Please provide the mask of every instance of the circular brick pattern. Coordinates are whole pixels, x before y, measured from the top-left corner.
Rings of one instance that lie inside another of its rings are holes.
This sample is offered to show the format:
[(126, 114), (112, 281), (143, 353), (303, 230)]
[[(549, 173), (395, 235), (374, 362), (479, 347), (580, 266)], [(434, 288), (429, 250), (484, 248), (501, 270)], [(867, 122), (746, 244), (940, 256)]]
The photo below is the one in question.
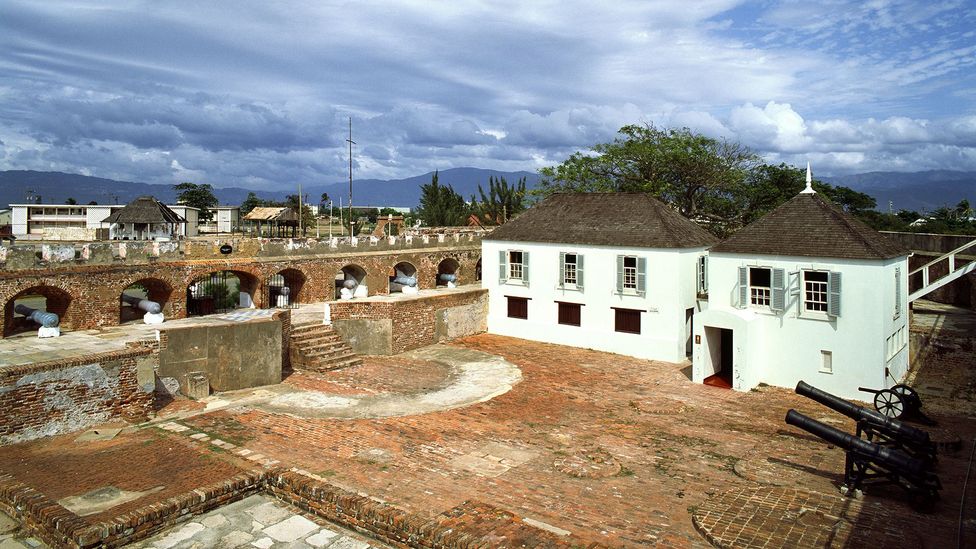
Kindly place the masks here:
[(622, 467), (611, 454), (601, 448), (589, 448), (579, 450), (570, 456), (558, 459), (554, 463), (556, 469), (568, 475), (580, 478), (603, 478), (618, 474)]
[(690, 410), (690, 407), (680, 401), (664, 398), (646, 398), (648, 399), (632, 400), (630, 403), (631, 407), (638, 411), (645, 414), (660, 415), (677, 415), (685, 413)]
[(753, 487), (734, 489), (712, 496), (693, 511), (692, 520), (699, 532), (716, 547), (729, 548), (791, 547), (795, 548), (856, 547), (888, 548), (923, 547), (923, 538), (913, 527), (918, 524), (916, 516), (899, 506), (890, 506), (839, 496), (785, 487)]

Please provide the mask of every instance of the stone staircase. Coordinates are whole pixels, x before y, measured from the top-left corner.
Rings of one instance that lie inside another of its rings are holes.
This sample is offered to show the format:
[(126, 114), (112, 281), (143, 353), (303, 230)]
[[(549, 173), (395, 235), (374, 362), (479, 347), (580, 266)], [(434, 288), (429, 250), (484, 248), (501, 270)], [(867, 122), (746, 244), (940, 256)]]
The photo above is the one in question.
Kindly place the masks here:
[(311, 371), (328, 371), (358, 365), (362, 363), (361, 359), (331, 326), (320, 324), (309, 324), (293, 326), (290, 337), (289, 354), (292, 369)]

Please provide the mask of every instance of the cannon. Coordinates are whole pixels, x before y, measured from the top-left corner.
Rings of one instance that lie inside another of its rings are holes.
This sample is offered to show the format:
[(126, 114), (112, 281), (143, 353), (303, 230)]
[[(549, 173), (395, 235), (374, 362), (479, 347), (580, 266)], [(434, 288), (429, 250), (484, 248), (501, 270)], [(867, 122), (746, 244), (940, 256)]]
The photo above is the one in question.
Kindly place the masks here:
[(848, 495), (853, 495), (864, 483), (881, 484), (888, 483), (898, 485), (907, 491), (913, 504), (922, 509), (928, 509), (938, 498), (941, 483), (937, 475), (932, 472), (924, 460), (918, 459), (898, 449), (869, 442), (803, 415), (792, 408), (786, 415), (786, 423), (800, 428), (835, 446), (844, 449), (846, 453), (845, 472), (844, 482)]
[(413, 276), (399, 275), (393, 277), (392, 282), (399, 284), (403, 286), (411, 287), (415, 287), (417, 283), (417, 278)]
[(147, 313), (154, 314), (159, 314), (162, 310), (161, 305), (157, 302), (125, 294), (122, 294), (121, 299), (122, 301)]
[(900, 449), (931, 466), (936, 459), (936, 446), (931, 440), (928, 432), (906, 424), (896, 419), (885, 416), (878, 412), (854, 404), (810, 385), (800, 380), (795, 389), (796, 394), (807, 397), (856, 421), (857, 425), (856, 437), (864, 435), (868, 442)]
[(929, 418), (921, 411), (922, 405), (921, 399), (916, 391), (908, 385), (897, 384), (888, 389), (873, 389), (859, 386), (859, 391), (866, 392), (874, 394), (873, 403), (877, 411), (885, 416), (897, 419), (906, 418), (914, 419), (929, 426), (937, 423)]
[(57, 314), (35, 309), (22, 304), (17, 304), (14, 308), (15, 312), (21, 315), (45, 328), (55, 328), (59, 326), (60, 320)]

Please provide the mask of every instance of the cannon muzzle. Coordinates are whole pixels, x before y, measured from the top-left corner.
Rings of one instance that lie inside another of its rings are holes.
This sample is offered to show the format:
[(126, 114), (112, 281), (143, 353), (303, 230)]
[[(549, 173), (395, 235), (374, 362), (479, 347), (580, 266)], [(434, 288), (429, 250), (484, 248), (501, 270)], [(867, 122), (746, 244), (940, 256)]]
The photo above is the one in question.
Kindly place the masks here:
[(138, 297), (125, 294), (122, 293), (121, 300), (145, 312), (153, 314), (157, 314), (161, 312), (161, 305), (157, 302), (151, 301), (146, 299), (142, 299)]
[(923, 475), (926, 470), (926, 465), (924, 461), (912, 457), (898, 450), (881, 446), (864, 440), (801, 414), (791, 408), (786, 415), (786, 423), (800, 428), (834, 445), (856, 454), (863, 458), (874, 462), (890, 470), (906, 475), (917, 477)]
[(908, 425), (896, 419), (887, 417), (875, 411), (854, 404), (810, 385), (800, 380), (795, 389), (795, 393), (809, 398), (857, 421), (863, 421), (875, 426), (911, 443), (927, 445), (931, 441), (928, 432)]

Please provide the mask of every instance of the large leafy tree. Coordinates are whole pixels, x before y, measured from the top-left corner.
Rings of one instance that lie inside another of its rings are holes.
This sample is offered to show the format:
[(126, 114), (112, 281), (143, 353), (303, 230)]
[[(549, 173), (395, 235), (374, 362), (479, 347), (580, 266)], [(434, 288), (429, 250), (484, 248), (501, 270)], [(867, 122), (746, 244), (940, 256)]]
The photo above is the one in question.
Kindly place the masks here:
[(212, 220), (214, 213), (211, 209), (218, 205), (218, 200), (214, 194), (211, 184), (197, 184), (189, 182), (183, 182), (173, 187), (178, 192), (177, 201), (188, 206), (194, 207), (199, 209), (199, 220), (204, 223), (208, 223)]
[(514, 185), (509, 185), (504, 176), (497, 178), (490, 176), (488, 193), (487, 194), (479, 183), (478, 190), (480, 200), (472, 198), (472, 208), (483, 224), (494, 225), (499, 225), (506, 222), (526, 209), (526, 180), (524, 176)]
[(257, 207), (263, 206), (264, 202), (258, 198), (254, 192), (249, 192), (247, 196), (240, 206), (240, 213), (242, 216), (246, 215), (252, 211)]
[(470, 213), (470, 209), (461, 195), (456, 192), (451, 185), (439, 185), (439, 173), (435, 170), (431, 183), (422, 186), (420, 203), (416, 214), (429, 226), (457, 226), (465, 224), (466, 218)]

